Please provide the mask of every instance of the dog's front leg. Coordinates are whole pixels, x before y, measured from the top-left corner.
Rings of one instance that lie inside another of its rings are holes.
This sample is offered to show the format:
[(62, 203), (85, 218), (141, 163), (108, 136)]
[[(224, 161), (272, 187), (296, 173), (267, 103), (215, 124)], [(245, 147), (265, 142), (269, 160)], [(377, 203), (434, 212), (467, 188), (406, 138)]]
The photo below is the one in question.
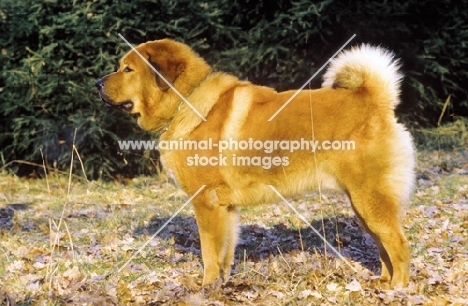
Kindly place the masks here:
[(234, 251), (237, 240), (238, 230), (238, 211), (233, 205), (224, 205), (212, 202), (212, 203), (205, 205), (198, 204), (194, 206), (195, 210), (196, 218), (200, 236), (202, 256), (204, 267), (204, 271), (203, 286), (215, 282), (220, 276), (221, 271), (224, 282), (226, 282), (230, 274), (231, 265), (233, 265)]

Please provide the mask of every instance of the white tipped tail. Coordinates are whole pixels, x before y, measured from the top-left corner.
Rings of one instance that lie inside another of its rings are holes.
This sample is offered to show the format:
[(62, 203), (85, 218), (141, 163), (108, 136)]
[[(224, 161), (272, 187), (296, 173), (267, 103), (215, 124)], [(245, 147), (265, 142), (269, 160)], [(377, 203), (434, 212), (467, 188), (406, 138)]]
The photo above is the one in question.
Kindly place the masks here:
[(403, 76), (399, 71), (399, 61), (394, 59), (394, 55), (389, 51), (385, 49), (368, 45), (362, 45), (343, 52), (331, 62), (329, 67), (324, 75), (323, 80), (322, 87), (343, 88), (351, 90), (364, 90), (370, 95), (374, 103), (394, 109), (399, 104), (400, 84)]

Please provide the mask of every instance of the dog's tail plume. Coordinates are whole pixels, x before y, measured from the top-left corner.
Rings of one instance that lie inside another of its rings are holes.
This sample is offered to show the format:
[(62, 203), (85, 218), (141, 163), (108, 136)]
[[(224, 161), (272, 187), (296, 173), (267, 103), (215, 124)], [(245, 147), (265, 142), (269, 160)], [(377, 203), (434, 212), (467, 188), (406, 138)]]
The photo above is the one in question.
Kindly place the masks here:
[(371, 95), (372, 100), (382, 106), (394, 108), (399, 104), (400, 84), (403, 76), (399, 71), (400, 65), (392, 53), (385, 49), (364, 44), (364, 45), (343, 52), (331, 62), (329, 67), (323, 78), (322, 87), (343, 88), (351, 90), (358, 90)]

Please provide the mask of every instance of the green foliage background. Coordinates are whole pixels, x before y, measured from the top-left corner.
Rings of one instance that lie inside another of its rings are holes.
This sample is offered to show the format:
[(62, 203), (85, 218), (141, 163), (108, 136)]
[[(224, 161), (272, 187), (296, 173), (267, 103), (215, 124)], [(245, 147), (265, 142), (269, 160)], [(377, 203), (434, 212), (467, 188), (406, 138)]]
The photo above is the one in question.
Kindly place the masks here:
[[(352, 44), (367, 43), (378, 44), (393, 50), (402, 61), (405, 78), (403, 85), (402, 105), (398, 111), (401, 119), (414, 126), (430, 126), (436, 124), (443, 103), (450, 94), (452, 103), (445, 120), (450, 119), (450, 115), (467, 115), (468, 99), (466, 90), (468, 51), (468, 2), (455, 0), (446, 1), (410, 0), (401, 3), (397, 1), (308, 1), (304, 0), (274, 1), (240, 1), (234, 0), (204, 1), (199, 0), (76, 1), (1, 0), (0, 5), (0, 63), (0, 157), (12, 172), (29, 173), (31, 168), (11, 161), (24, 160), (42, 164), (41, 149), (47, 162), (61, 169), (68, 169), (70, 160), (71, 146), (75, 142), (89, 177), (113, 177), (117, 174), (132, 175), (154, 173), (158, 152), (120, 152), (117, 140), (150, 139), (155, 137), (139, 130), (133, 119), (104, 106), (94, 88), (94, 83), (98, 78), (115, 70), (120, 57), (128, 51), (128, 47), (116, 34), (121, 33), (134, 44), (167, 37), (182, 41), (192, 46), (217, 70), (226, 71), (253, 82), (274, 87), (279, 90), (298, 88), (353, 34), (358, 34)], [(321, 85), (318, 76), (311, 84), (312, 89)]]

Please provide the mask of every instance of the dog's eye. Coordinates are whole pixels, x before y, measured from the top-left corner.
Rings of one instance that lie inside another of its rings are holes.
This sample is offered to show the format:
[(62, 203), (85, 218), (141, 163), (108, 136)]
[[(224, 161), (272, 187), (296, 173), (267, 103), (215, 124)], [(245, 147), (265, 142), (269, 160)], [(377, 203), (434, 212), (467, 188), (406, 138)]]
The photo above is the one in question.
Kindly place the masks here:
[(129, 72), (134, 71), (132, 69), (127, 66), (125, 68), (124, 66), (123, 72)]

